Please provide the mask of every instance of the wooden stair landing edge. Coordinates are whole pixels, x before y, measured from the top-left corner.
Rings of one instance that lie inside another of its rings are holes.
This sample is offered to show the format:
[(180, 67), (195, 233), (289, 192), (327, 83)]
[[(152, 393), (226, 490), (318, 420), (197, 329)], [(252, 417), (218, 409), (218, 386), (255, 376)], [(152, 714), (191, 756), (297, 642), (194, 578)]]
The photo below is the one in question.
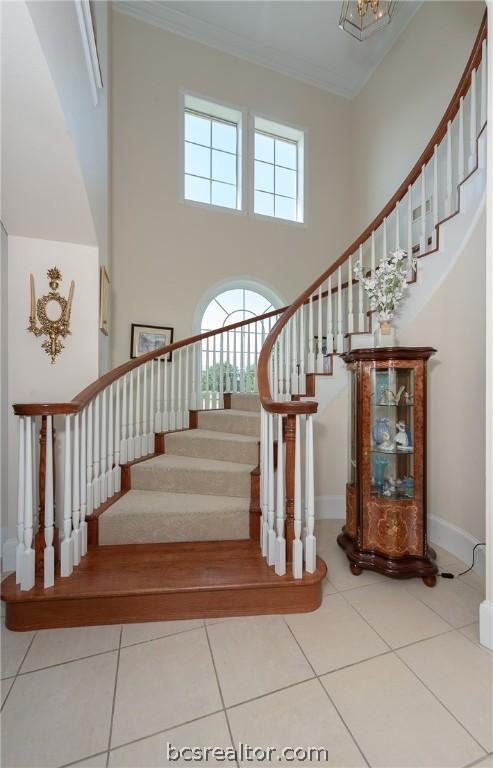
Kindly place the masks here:
[(305, 573), (302, 579), (295, 580), (291, 575), (276, 576), (273, 568), (267, 565), (259, 550), (258, 542), (249, 540), (184, 543), (101, 546), (90, 550), (69, 578), (56, 577), (54, 587), (45, 590), (40, 580), (30, 592), (22, 592), (16, 584), (14, 573), (2, 583), (2, 598), (6, 603), (5, 623), (8, 629), (22, 631), (52, 628), (199, 618), (210, 618), (265, 614), (309, 612), (319, 607), (322, 599), (322, 583), (327, 571), (324, 561), (317, 557), (317, 570), (312, 574)]

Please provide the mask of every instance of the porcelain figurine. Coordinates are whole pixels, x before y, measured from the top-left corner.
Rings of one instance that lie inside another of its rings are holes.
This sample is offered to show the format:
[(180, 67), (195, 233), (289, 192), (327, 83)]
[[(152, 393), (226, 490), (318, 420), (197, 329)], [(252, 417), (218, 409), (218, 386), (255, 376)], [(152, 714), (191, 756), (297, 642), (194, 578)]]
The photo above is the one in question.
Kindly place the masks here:
[(404, 421), (400, 421), (396, 423), (397, 432), (395, 438), (395, 444), (397, 445), (397, 449), (405, 451), (410, 449), (410, 442), (408, 434), (406, 429), (406, 425)]
[(395, 393), (391, 389), (387, 388), (383, 390), (382, 396), (379, 403), (381, 405), (396, 405), (397, 403)]
[(383, 439), (380, 445), (379, 444), (379, 449), (383, 451), (391, 452), (395, 450), (395, 441), (390, 439), (390, 434), (387, 432), (383, 432), (382, 435)]

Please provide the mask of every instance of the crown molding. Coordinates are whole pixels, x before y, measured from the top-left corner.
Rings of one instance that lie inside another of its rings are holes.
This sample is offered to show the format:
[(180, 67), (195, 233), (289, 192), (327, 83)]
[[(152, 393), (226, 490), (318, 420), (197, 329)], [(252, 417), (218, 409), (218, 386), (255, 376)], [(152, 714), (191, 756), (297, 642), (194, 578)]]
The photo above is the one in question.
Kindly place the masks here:
[(320, 67), (300, 58), (266, 45), (258, 45), (252, 40), (229, 30), (192, 17), (153, 0), (118, 0), (112, 4), (116, 11), (130, 17), (150, 24), (215, 49), (297, 80), (314, 87), (348, 99), (354, 98), (359, 90), (339, 87), (330, 76), (325, 67)]

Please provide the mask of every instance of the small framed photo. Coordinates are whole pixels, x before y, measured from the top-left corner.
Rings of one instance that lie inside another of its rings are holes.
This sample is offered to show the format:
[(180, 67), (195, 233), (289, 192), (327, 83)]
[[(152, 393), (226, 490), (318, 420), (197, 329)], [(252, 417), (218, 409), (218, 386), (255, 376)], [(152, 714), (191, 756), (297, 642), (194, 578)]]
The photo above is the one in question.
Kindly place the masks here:
[(109, 276), (106, 269), (103, 265), (100, 270), (100, 286), (99, 309), (99, 328), (104, 335), (109, 336), (110, 309), (111, 291)]
[[(131, 358), (135, 358), (173, 343), (173, 328), (160, 326), (136, 324), (131, 324)], [(160, 358), (161, 362), (165, 360), (170, 361), (172, 352)]]

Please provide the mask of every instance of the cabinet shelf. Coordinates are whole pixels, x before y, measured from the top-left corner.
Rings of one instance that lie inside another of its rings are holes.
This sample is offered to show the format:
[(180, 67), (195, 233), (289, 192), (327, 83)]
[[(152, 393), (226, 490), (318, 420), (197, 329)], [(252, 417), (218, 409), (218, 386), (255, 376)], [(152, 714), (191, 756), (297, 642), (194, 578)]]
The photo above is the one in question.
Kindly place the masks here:
[(406, 450), (392, 450), (394, 451), (387, 450), (371, 449), (371, 453), (375, 453), (381, 455), (387, 455), (410, 456), (414, 455), (414, 449)]

